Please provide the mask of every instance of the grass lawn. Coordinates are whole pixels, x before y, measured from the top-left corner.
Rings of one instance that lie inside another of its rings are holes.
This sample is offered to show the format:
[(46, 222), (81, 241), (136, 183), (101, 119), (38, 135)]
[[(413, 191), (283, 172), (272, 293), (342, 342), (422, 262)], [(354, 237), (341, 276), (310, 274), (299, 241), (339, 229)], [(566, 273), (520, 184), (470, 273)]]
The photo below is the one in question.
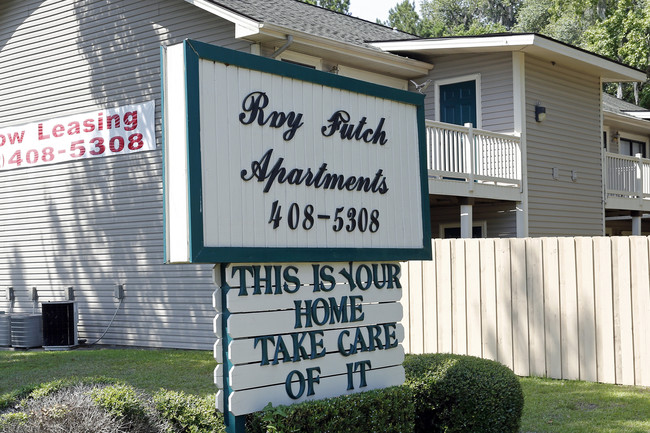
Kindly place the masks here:
[(632, 387), (584, 382), (531, 378), (520, 378), (525, 397), (525, 404), (521, 431), (527, 433), (553, 433), (622, 433), (627, 432), (650, 433), (650, 388)]
[(183, 392), (199, 396), (205, 396), (218, 392), (213, 382), (213, 374), (216, 364), (211, 352), (205, 351), (114, 349), (101, 349), (95, 350), (79, 349), (70, 351), (0, 351), (0, 397), (4, 394), (26, 385), (48, 382), (55, 379), (93, 377), (103, 376), (120, 380), (145, 391), (155, 392), (161, 388)]
[[(212, 380), (215, 361), (209, 351), (112, 349), (102, 349), (92, 350), (80, 349), (72, 351), (53, 352), (0, 350), (0, 397), (26, 385), (37, 384), (63, 378), (103, 376), (120, 380), (146, 391), (153, 392), (163, 388), (204, 397), (217, 392)], [(650, 432), (650, 388), (629, 387), (573, 381), (565, 381), (535, 378), (522, 378), (521, 382), (525, 396), (525, 403), (521, 433), (597, 433)]]

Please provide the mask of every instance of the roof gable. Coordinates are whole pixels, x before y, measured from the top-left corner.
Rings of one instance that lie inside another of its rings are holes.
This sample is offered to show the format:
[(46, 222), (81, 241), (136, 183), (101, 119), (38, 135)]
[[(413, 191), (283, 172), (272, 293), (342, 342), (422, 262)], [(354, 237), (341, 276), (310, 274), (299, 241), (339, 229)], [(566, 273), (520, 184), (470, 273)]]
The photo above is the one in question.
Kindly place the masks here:
[(261, 24), (272, 25), (325, 38), (362, 46), (373, 49), (378, 49), (365, 42), (371, 40), (387, 40), (416, 38), (416, 36), (358, 18), (319, 7), (296, 0), (204, 0), (214, 5), (221, 7)]
[(505, 33), (474, 36), (466, 36), (423, 39), (413, 39), (386, 41), (374, 41), (373, 45), (386, 51), (404, 55), (412, 53), (431, 55), (444, 55), (464, 53), (518, 52), (525, 53), (601, 78), (605, 82), (645, 81), (646, 77), (644, 72), (611, 60), (604, 57), (539, 34), (526, 33), (522, 34)]

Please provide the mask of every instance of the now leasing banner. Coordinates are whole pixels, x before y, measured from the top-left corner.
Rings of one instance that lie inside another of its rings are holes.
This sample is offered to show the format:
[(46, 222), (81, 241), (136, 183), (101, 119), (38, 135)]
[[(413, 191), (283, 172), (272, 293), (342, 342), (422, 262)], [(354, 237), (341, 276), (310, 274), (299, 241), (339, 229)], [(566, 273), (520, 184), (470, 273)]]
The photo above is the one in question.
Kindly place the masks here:
[(88, 158), (98, 158), (156, 149), (154, 129), (154, 101), (144, 103), (83, 113), (0, 129), (0, 170), (8, 170)]

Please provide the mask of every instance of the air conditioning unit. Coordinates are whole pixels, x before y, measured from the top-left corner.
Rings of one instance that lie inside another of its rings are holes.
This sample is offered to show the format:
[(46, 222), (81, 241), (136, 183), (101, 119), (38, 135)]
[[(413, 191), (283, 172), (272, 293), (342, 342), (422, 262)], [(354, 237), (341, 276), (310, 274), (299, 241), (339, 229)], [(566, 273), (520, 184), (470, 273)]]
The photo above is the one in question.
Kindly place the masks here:
[(10, 316), (4, 312), (0, 312), (0, 347), (7, 347), (11, 345), (11, 327)]
[(16, 348), (30, 348), (39, 347), (43, 344), (42, 321), (42, 316), (39, 314), (10, 314), (11, 326), (11, 345)]
[(72, 301), (63, 301), (61, 302), (46, 302), (42, 303), (43, 332), (43, 346), (45, 350), (63, 350), (68, 349), (78, 344), (76, 303)]

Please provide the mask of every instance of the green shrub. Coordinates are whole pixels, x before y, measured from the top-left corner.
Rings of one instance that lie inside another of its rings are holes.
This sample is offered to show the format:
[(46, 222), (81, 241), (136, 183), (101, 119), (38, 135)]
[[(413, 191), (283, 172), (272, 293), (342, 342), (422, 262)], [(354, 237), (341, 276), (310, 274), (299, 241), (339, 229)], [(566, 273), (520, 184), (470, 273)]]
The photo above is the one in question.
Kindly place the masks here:
[(518, 379), (511, 370), (497, 362), (468, 356), (441, 354), (429, 354), (425, 355), (407, 355), (404, 364), (406, 375), (406, 385), (413, 390), (416, 409), (416, 432), (442, 432), (505, 433), (518, 431), (524, 402), (523, 392)]
[(129, 419), (141, 419), (146, 417), (145, 408), (138, 396), (138, 394), (134, 388), (125, 384), (116, 384), (100, 388), (94, 389), (91, 393), (92, 400), (100, 407), (112, 415), (118, 418)]
[(352, 433), (399, 433), (412, 432), (414, 427), (414, 416), (415, 412), (410, 389), (406, 387), (392, 387), (389, 388), (341, 396), (333, 398), (306, 402), (289, 406), (273, 407), (269, 404), (263, 411), (249, 415), (247, 422), (248, 432), (253, 433), (275, 432), (279, 433), (302, 432), (337, 433), (341, 432)]
[(4, 431), (8, 430), (10, 426), (19, 426), (23, 425), (27, 423), (29, 417), (26, 413), (22, 412), (14, 412), (0, 415), (0, 431)]
[(214, 396), (210, 397), (200, 398), (195, 396), (187, 395), (181, 392), (161, 390), (153, 396), (155, 407), (162, 417), (174, 425), (179, 431), (191, 433), (213, 433), (226, 431), (223, 422), (223, 417), (218, 412), (215, 407)]

